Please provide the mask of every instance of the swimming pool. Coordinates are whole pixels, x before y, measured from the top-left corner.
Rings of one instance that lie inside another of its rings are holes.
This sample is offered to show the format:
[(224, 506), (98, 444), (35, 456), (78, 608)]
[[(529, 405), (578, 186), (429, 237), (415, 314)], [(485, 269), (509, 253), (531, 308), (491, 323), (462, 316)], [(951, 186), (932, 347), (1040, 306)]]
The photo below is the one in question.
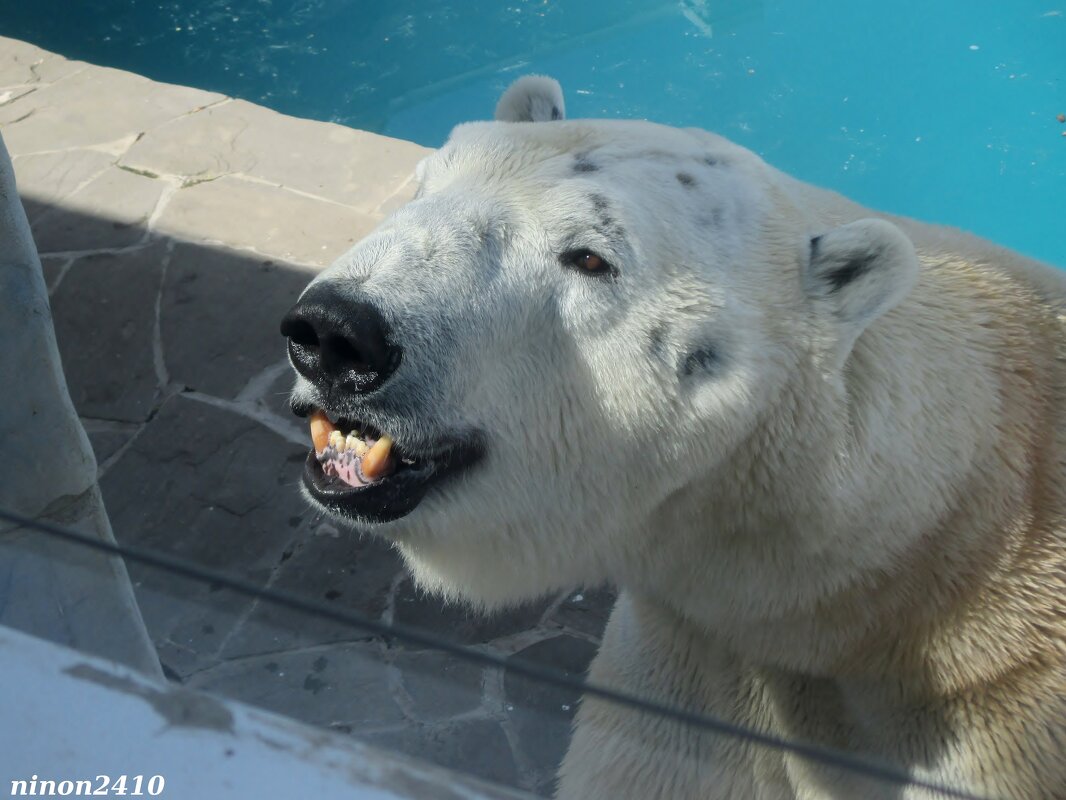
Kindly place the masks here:
[(963, 227), (1031, 255), (1066, 267), (1066, 127), (1055, 116), (1066, 111), (1066, 0), (1025, 0), (979, 5), (963, 0), (895, 0), (874, 4), (842, 0), (807, 2), (743, 0), (526, 0), (457, 2), (337, 0), (84, 0), (10, 4), (0, 13), (0, 32), (73, 57), (137, 72), (154, 78), (224, 92), (300, 116), (333, 121), (438, 146), (455, 123), (489, 116), (501, 88), (520, 74), (539, 71), (558, 77), (566, 89), (569, 117), (635, 117), (712, 129), (758, 152), (775, 165), (805, 180), (833, 188), (876, 208)]

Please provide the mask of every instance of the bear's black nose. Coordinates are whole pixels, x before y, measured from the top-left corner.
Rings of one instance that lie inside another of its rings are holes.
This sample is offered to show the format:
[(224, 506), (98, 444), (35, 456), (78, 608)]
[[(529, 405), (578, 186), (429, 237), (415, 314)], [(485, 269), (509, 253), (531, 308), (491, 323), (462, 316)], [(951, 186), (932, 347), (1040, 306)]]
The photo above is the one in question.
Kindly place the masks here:
[(395, 371), (401, 359), (401, 349), (389, 343), (389, 328), (381, 313), (373, 303), (355, 298), (345, 297), (326, 283), (309, 288), (281, 321), (281, 333), (288, 338), (288, 352), (297, 371), (326, 393), (335, 388), (367, 394), (379, 387)]

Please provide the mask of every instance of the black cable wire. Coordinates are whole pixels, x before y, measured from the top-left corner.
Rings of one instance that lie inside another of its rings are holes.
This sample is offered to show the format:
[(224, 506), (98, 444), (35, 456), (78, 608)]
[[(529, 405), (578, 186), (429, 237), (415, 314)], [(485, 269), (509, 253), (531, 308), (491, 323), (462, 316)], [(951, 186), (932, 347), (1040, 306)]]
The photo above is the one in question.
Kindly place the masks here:
[(802, 742), (786, 740), (713, 717), (663, 705), (575, 678), (562, 671), (527, 662), (511, 660), (461, 645), (405, 625), (383, 623), (281, 590), (261, 587), (243, 578), (134, 545), (118, 545), (63, 527), (43, 522), (0, 508), (0, 519), (13, 523), (19, 528), (27, 528), (100, 551), (295, 610), (410, 643), (444, 652), (474, 664), (496, 668), (559, 688), (574, 691), (641, 712), (652, 714), (729, 737), (796, 755), (823, 765), (850, 771), (886, 783), (920, 788), (943, 796), (963, 800), (991, 800), (971, 793), (914, 777), (902, 770), (864, 759), (842, 751)]

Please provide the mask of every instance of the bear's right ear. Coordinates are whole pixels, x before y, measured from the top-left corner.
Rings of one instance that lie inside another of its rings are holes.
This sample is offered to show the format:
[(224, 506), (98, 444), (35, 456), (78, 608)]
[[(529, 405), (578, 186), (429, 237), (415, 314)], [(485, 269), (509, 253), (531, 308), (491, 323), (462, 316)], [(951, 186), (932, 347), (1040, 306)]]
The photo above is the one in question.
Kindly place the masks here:
[(803, 278), (807, 295), (828, 307), (838, 332), (840, 358), (846, 357), (858, 336), (875, 320), (900, 302), (916, 283), (919, 267), (917, 255), (910, 239), (895, 225), (881, 219), (862, 219), (836, 228), (811, 240), (809, 266)]
[(495, 120), (506, 122), (537, 122), (561, 120), (565, 118), (565, 108), (562, 89), (558, 81), (546, 76), (529, 75), (518, 79), (501, 95), (495, 110)]

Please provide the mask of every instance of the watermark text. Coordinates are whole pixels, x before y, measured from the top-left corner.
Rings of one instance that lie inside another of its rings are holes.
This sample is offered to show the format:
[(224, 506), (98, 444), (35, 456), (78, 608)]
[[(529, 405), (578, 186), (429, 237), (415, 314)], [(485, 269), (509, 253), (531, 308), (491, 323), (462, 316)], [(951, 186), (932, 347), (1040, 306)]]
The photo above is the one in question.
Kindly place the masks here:
[(35, 774), (26, 779), (11, 779), (10, 793), (11, 797), (32, 796), (57, 797), (78, 796), (111, 796), (156, 797), (163, 793), (166, 781), (162, 775), (121, 775), (115, 778), (107, 775), (97, 775), (93, 778), (71, 779), (58, 780), (40, 777)]

